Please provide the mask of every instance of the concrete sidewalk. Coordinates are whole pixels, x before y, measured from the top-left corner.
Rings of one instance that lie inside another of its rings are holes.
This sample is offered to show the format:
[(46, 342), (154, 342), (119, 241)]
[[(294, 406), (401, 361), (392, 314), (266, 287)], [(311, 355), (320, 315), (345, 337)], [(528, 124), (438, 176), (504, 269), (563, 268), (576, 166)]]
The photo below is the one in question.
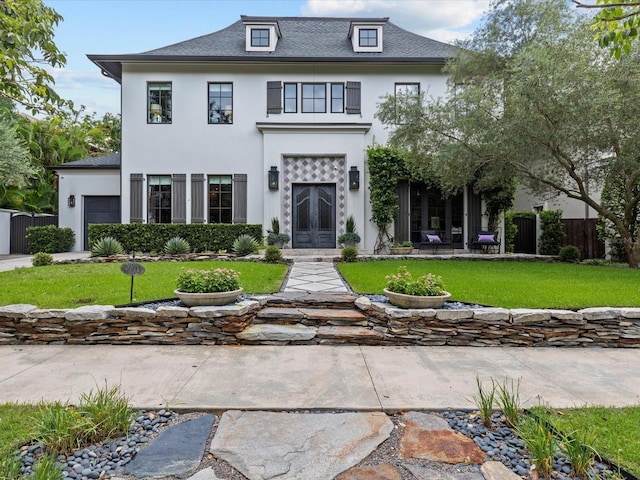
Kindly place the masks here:
[(540, 402), (558, 407), (579, 406), (589, 404), (624, 406), (640, 404), (640, 350), (601, 349), (429, 347), (288, 346), (73, 346), (67, 345), (23, 346), (0, 346), (0, 402), (36, 402), (44, 399), (77, 402), (80, 394), (106, 382), (111, 386), (119, 384), (138, 408), (166, 407), (189, 410), (266, 409), (282, 410), (311, 409), (383, 410), (387, 411), (455, 408), (472, 408), (471, 396), (476, 392), (476, 374), (484, 381), (521, 378), (521, 398), (525, 406), (533, 406)]
[[(15, 255), (0, 255), (0, 271), (10, 271), (18, 268), (31, 267), (32, 263), (33, 255)], [(58, 260), (81, 259), (90, 257), (90, 252), (67, 252), (63, 253), (58, 253), (52, 254), (54, 260)]]

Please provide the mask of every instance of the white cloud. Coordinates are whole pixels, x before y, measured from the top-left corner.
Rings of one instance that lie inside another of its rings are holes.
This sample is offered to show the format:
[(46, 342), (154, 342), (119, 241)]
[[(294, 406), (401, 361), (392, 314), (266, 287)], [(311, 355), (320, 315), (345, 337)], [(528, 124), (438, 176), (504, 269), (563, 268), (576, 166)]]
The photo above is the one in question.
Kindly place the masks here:
[(75, 107), (78, 108), (82, 105), (86, 106), (85, 113), (96, 113), (99, 117), (108, 112), (113, 113), (120, 113), (120, 85), (113, 80), (102, 75), (98, 70), (89, 72), (64, 68), (48, 69), (55, 81), (54, 89), (63, 98), (73, 101)]
[(451, 41), (468, 37), (477, 25), (477, 23), (489, 7), (489, 0), (308, 0), (302, 8), (302, 14), (312, 16), (340, 16), (389, 17), (390, 21), (412, 32), (442, 41)]

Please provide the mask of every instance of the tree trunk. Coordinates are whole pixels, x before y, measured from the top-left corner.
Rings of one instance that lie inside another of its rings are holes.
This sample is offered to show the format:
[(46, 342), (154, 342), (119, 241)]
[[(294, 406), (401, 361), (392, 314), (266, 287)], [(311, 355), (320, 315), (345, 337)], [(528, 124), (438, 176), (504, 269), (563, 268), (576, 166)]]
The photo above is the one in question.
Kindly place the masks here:
[(627, 255), (628, 263), (629, 268), (640, 268), (640, 243), (637, 241), (634, 242), (630, 237), (624, 238), (623, 236), (622, 241)]

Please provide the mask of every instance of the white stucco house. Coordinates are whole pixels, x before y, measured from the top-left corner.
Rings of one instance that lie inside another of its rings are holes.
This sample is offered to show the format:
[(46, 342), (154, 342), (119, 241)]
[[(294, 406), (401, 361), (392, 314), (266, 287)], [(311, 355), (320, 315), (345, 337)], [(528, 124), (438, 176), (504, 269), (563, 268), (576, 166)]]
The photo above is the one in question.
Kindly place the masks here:
[[(87, 249), (86, 225), (93, 222), (258, 223), (269, 229), (272, 217), (279, 217), (282, 231), (290, 235), (292, 248), (335, 248), (348, 216), (353, 215), (362, 240), (360, 248), (373, 249), (377, 232), (371, 219), (365, 149), (374, 144), (385, 145), (388, 131), (374, 116), (382, 95), (426, 90), (432, 97), (446, 94), (446, 80), (441, 68), (454, 53), (454, 47), (401, 29), (385, 18), (244, 17), (221, 31), (143, 53), (87, 55), (105, 74), (121, 85), (122, 153), (63, 165), (55, 169), (60, 177), (59, 224), (76, 230), (76, 250)], [(400, 185), (400, 213), (394, 227), (396, 239), (418, 241), (420, 229), (438, 229), (458, 249), (465, 249), (482, 222), (481, 200), (468, 191), (447, 199), (424, 184)]]

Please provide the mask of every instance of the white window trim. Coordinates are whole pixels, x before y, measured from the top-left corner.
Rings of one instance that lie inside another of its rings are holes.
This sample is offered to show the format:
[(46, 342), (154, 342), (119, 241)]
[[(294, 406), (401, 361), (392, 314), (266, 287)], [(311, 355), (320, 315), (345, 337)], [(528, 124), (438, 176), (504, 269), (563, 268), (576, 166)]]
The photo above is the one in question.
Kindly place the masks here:
[[(246, 33), (246, 51), (248, 52), (252, 51), (261, 52), (271, 52), (275, 51), (278, 39), (281, 37), (280, 31), (276, 23), (245, 23)], [(267, 29), (269, 32), (269, 46), (263, 47), (251, 45), (251, 34), (253, 29)]]
[[(383, 52), (383, 24), (355, 23), (354, 21), (351, 25), (349, 37), (350, 36), (354, 52)], [(377, 30), (377, 46), (360, 46), (359, 41), (361, 29), (370, 30)]]

